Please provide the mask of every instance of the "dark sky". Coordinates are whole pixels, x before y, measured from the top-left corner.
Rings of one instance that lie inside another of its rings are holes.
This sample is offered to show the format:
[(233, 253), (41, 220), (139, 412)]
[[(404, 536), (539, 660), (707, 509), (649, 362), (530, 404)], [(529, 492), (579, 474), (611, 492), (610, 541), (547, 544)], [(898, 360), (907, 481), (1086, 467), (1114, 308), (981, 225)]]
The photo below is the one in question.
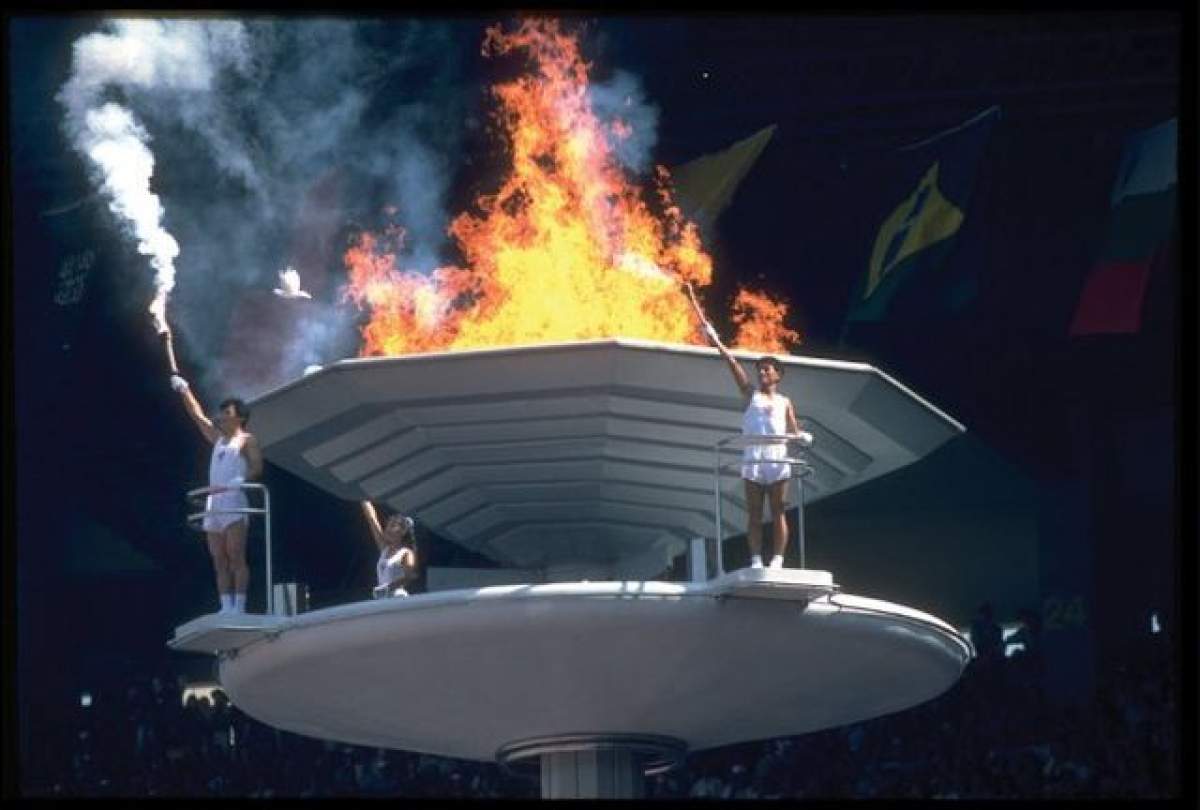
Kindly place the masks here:
[[(1180, 91), (1179, 15), (1162, 12), (932, 16), (585, 18), (584, 49), (599, 76), (618, 68), (636, 75), (660, 115), (655, 160), (674, 167), (776, 123), (777, 133), (739, 189), (708, 243), (717, 263), (717, 294), (731, 296), (735, 281), (750, 281), (787, 297), (806, 342), (800, 351), (866, 360), (887, 370), (946, 410), (1036, 481), (1076, 476), (1065, 426), (1080, 403), (1096, 403), (1105, 421), (1171, 411), (1178, 283), (1173, 270), (1153, 278), (1140, 335), (1069, 341), (1066, 327), (1107, 223), (1108, 196), (1125, 136), (1178, 114)], [(58, 640), (74, 633), (83, 657), (103, 649), (158, 654), (172, 627), (211, 608), (211, 574), (201, 542), (182, 526), (184, 490), (201, 485), (208, 452), (167, 386), (159, 350), (129, 289), (144, 280), (146, 268), (95, 201), (55, 214), (91, 191), (78, 158), (66, 148), (53, 95), (69, 74), (71, 41), (96, 27), (92, 20), (60, 18), (10, 21), (10, 141), (16, 443), (16, 518), (23, 667), (48, 673), (59, 655)], [(859, 169), (902, 145), (947, 129), (994, 103), (1005, 113), (979, 172), (971, 212), (989, 245), (978, 268), (981, 293), (966, 312), (930, 321), (863, 328), (838, 343), (850, 290), (861, 274), (863, 211), (877, 208), (876, 187)], [(370, 545), (353, 509), (270, 467), (267, 476), (278, 509), (277, 537), (289, 537), (279, 578), (296, 577), (331, 595), (363, 588), (371, 579)], [(152, 575), (64, 573), (64, 550), (95, 541), (98, 526), (115, 534), (155, 564)], [(478, 98), (490, 66), (477, 57), (483, 24), (459, 18), (452, 33), (463, 49), (463, 99)], [(1148, 452), (1154, 503), (1169, 499), (1171, 449), (1159, 446)], [(60, 272), (64, 258), (91, 250), (95, 258), (73, 300)], [(87, 638), (70, 629), (81, 610), (103, 616)], [(481, 176), (463, 168), (449, 201), (453, 206)], [(462, 141), (467, 156), (484, 147), (478, 133)], [(384, 86), (379, 93), (412, 94), (412, 86)]]

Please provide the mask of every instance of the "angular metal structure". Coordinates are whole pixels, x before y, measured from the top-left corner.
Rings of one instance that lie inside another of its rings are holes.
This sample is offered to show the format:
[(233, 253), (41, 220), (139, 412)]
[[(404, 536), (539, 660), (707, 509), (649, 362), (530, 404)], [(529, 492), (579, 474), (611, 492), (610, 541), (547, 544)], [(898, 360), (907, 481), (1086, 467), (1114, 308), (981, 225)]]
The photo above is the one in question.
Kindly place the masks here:
[[(743, 403), (722, 359), (713, 349), (623, 339), (340, 361), (254, 400), (255, 428), (267, 459), (342, 499), (374, 499), (418, 518), (441, 536), (509, 567), (542, 569), (549, 578), (643, 578), (657, 575), (690, 538), (715, 535), (714, 448), (718, 441), (739, 431)], [(782, 386), (815, 442), (807, 455), (815, 470), (804, 484), (808, 503), (913, 463), (964, 429), (960, 424), (887, 375), (866, 364), (785, 355)], [(732, 476), (722, 484), (724, 533), (745, 530), (742, 488)], [(737, 353), (749, 362), (758, 355)]]

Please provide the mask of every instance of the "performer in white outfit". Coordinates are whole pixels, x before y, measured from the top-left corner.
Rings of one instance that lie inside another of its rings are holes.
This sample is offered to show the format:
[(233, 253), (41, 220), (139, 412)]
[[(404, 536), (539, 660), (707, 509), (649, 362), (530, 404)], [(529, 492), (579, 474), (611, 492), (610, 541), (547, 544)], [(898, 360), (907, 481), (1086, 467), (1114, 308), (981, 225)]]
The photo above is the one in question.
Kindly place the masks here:
[[(247, 460), (239, 451), (237, 439), (229, 440), (223, 435), (214, 443), (210, 464), (209, 486), (235, 486), (245, 481), (248, 468)], [(239, 520), (245, 521), (248, 516), (231, 511), (246, 508), (249, 502), (243, 490), (236, 488), (209, 494), (206, 499), (205, 512), (214, 512), (203, 517), (203, 527), (206, 532), (221, 532)]]
[[(762, 518), (764, 495), (770, 501), (773, 550), (770, 568), (782, 568), (788, 537), (786, 518), (786, 492), (791, 473), (790, 465), (780, 460), (787, 457), (787, 446), (785, 438), (765, 443), (748, 445), (744, 450), (741, 473), (744, 483), (748, 517), (747, 536), (752, 568), (762, 568), (761, 545)], [(798, 436), (801, 432), (792, 402), (777, 390), (784, 368), (775, 357), (768, 356), (760, 357), (755, 363), (758, 379), (758, 391), (751, 383), (745, 371), (721, 342), (718, 335), (705, 316), (689, 286), (689, 296), (707, 336), (725, 359), (746, 402), (742, 430), (744, 436)]]
[(405, 586), (415, 577), (416, 561), (414, 524), (411, 518), (398, 514), (392, 515), (382, 527), (375, 508), (369, 501), (361, 501), (361, 506), (373, 539), (380, 553), (376, 568), (377, 584), (373, 591), (374, 598), (409, 595)]
[[(182, 396), (186, 410), (205, 438), (213, 444), (208, 486), (226, 488), (215, 491), (207, 497), (205, 512), (219, 512), (203, 518), (203, 527), (214, 570), (222, 612), (244, 612), (250, 574), (246, 558), (247, 514), (223, 511), (246, 508), (248, 502), (244, 491), (238, 485), (261, 476), (263, 465), (261, 451), (256, 438), (244, 429), (249, 417), (249, 410), (242, 400), (230, 397), (220, 404), (215, 424), (204, 413), (186, 380), (176, 372), (171, 376), (171, 386)], [(171, 335), (168, 331), (164, 333), (169, 359), (174, 356), (171, 346)]]
[[(753, 391), (742, 420), (742, 431), (745, 436), (785, 435), (789, 432), (790, 401), (783, 395)], [(780, 440), (765, 444), (752, 444), (743, 449), (742, 478), (763, 486), (768, 486), (789, 478), (791, 473), (790, 465), (776, 460), (787, 458), (786, 440)]]

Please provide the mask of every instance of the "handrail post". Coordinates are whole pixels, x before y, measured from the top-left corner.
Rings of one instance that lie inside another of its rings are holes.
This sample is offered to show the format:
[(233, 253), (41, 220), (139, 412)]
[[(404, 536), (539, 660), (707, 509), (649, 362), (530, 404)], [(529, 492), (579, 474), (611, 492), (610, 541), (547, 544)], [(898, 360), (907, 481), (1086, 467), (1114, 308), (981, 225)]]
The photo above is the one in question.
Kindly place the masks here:
[(806, 568), (805, 545), (805, 528), (804, 515), (805, 503), (804, 474), (796, 476), (798, 488), (798, 518), (797, 522), (800, 565), (801, 570)]
[(264, 509), (265, 555), (266, 597), (267, 615), (274, 615), (272, 560), (271, 525), (270, 502), (269, 491), (266, 486), (260, 484), (263, 493)]
[(724, 574), (723, 563), (723, 524), (721, 488), (721, 441), (714, 446), (714, 479), (715, 513), (716, 520), (715, 551), (716, 561), (715, 574), (718, 578)]

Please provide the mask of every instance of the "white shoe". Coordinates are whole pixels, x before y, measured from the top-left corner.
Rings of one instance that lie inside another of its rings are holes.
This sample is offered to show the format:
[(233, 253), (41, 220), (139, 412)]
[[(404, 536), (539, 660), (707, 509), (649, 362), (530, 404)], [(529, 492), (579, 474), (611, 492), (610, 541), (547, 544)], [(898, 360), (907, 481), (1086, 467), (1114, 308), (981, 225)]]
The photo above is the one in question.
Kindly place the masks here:
[(783, 569), (784, 558), (780, 555), (774, 555), (771, 560), (769, 566), (772, 569)]
[(764, 567), (762, 559), (760, 555), (752, 555), (751, 559), (751, 563), (750, 567), (753, 569), (761, 569)]

